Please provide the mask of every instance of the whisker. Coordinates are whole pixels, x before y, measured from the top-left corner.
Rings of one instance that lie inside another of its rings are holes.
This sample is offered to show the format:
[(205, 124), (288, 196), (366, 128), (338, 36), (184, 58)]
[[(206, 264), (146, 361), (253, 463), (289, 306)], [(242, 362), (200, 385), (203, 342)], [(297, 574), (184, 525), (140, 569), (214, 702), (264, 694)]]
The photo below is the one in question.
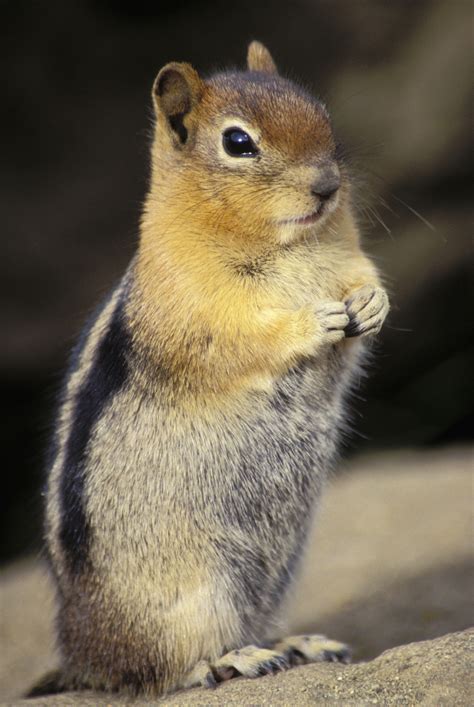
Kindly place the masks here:
[(385, 209), (386, 209), (397, 218), (400, 218), (399, 214), (393, 209), (383, 197), (378, 197), (378, 200)]
[(399, 202), (403, 205), (411, 212), (420, 219), (420, 221), (424, 223), (429, 229), (435, 232), (437, 231), (436, 227), (416, 210), (403, 200), (395, 195), (396, 194), (391, 193), (392, 198)]
[[(438, 230), (428, 219), (418, 212), (415, 208), (411, 206), (405, 201), (399, 197), (393, 192), (389, 190), (389, 194), (391, 198), (392, 198), (401, 204), (420, 220), (423, 224), (433, 232), (437, 232)], [(378, 173), (370, 169), (365, 170), (374, 177), (380, 181), (386, 186), (388, 185), (388, 180)]]
[(408, 333), (412, 333), (415, 331), (413, 330), (414, 329), (401, 327), (390, 325), (390, 323), (386, 322), (384, 326), (389, 329), (396, 331)]

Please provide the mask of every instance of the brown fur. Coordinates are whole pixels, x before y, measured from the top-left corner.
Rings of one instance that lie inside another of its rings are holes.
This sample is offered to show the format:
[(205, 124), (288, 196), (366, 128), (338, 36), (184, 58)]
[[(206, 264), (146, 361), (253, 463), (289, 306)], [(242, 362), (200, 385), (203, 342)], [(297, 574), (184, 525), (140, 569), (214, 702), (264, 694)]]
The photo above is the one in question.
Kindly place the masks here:
[[(182, 355), (198, 369), (204, 365), (213, 370), (212, 382), (207, 375), (190, 379), (218, 390), (246, 379), (250, 382), (262, 374), (278, 375), (302, 355), (313, 349), (317, 328), (311, 305), (317, 300), (342, 300), (362, 283), (379, 284), (375, 268), (360, 250), (358, 234), (349, 203), (349, 182), (345, 173), (337, 211), (312, 233), (300, 228), (298, 232), (275, 226), (276, 221), (312, 211), (315, 200), (308, 189), (323, 164), (332, 161), (335, 147), (326, 110), (279, 78), (268, 86), (257, 79), (229, 81), (218, 76), (199, 88), (193, 74), (191, 92), (199, 91), (200, 98), (186, 122), (192, 137), (192, 145), (178, 153), (159, 108), (156, 136), (152, 151), (153, 171), (150, 193), (145, 204), (137, 272), (142, 291), (140, 317), (148, 310), (142, 335), (148, 343), (154, 330), (174, 333), (165, 343), (171, 350), (167, 354), (171, 366), (180, 368)], [(261, 146), (271, 154), (267, 163), (259, 168), (231, 170), (219, 158), (216, 147), (222, 123), (229, 116), (242, 116), (261, 133)], [(272, 277), (242, 278), (236, 268), (250, 260), (261, 265), (262, 274), (269, 271)], [(198, 342), (208, 341), (211, 327), (215, 335), (204, 353)], [(198, 345), (184, 350), (181, 342), (192, 337)], [(184, 66), (186, 77), (191, 70)]]
[[(374, 266), (361, 249), (350, 200), (350, 180), (343, 164), (338, 164), (327, 109), (295, 85), (279, 76), (267, 48), (252, 42), (248, 55), (249, 71), (201, 78), (189, 64), (171, 63), (160, 71), (153, 89), (156, 117), (150, 190), (145, 203), (138, 252), (124, 278), (82, 339), (63, 393), (48, 491), (47, 520), (48, 547), (58, 587), (58, 628), (64, 685), (163, 693), (177, 687), (281, 669), (297, 655), (308, 660), (346, 656), (344, 646), (320, 637), (292, 637), (271, 648), (260, 645), (280, 634), (282, 608), (328, 468), (332, 463), (347, 415), (344, 401), (362, 349), (360, 338), (379, 331), (389, 307)], [(248, 132), (260, 151), (257, 157), (232, 158), (222, 147), (222, 131), (237, 126)], [(318, 195), (329, 180), (340, 182), (339, 192), (326, 200)]]

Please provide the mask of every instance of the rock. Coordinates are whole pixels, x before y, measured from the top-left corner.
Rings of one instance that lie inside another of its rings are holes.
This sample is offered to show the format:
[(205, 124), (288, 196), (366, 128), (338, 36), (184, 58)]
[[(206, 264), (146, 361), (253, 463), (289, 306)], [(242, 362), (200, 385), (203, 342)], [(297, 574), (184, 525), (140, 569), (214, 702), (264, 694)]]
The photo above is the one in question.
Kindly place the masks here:
[(474, 646), (474, 630), (453, 634), (431, 641), (415, 643), (388, 650), (371, 662), (345, 666), (333, 664), (320, 664), (296, 668), (286, 673), (251, 681), (241, 679), (222, 685), (212, 693), (204, 695), (197, 690), (179, 694), (162, 702), (171, 705), (204, 704), (209, 705), (314, 705), (329, 704), (430, 705), (435, 707), (473, 704), (472, 673)]
[[(423, 705), (435, 707), (467, 706), (474, 703), (474, 692), (471, 679), (474, 654), (474, 629), (428, 641), (413, 643), (385, 651), (382, 655), (370, 662), (346, 666), (335, 664), (317, 664), (295, 668), (287, 672), (254, 680), (236, 679), (222, 684), (212, 691), (197, 689), (181, 692), (155, 702), (164, 705), (322, 705), (330, 704), (385, 705)], [(76, 705), (95, 707), (98, 703), (117, 704), (143, 704), (143, 700), (132, 701), (112, 696), (105, 697), (90, 692), (65, 694), (46, 699), (42, 698), (15, 702), (19, 705), (49, 704), (58, 707)]]

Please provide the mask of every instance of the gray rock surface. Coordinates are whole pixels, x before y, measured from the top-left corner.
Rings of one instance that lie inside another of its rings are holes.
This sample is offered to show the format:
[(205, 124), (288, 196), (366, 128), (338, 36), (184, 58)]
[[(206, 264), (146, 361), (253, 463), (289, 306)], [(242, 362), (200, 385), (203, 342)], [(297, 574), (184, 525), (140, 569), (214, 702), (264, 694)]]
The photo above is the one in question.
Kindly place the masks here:
[[(473, 578), (471, 533), (472, 523), (472, 451), (460, 449), (422, 453), (407, 452), (356, 460), (329, 485), (305, 560), (303, 573), (289, 604), (289, 630), (325, 632), (333, 638), (349, 642), (354, 650), (356, 663), (350, 666), (327, 664), (299, 667), (282, 674), (253, 680), (235, 679), (211, 692), (190, 691), (162, 700), (162, 704), (280, 705), (333, 704), (474, 705), (474, 695), (470, 691), (474, 637), (472, 632), (453, 633), (473, 624), (472, 598)], [(0, 699), (5, 704), (93, 705), (126, 703), (122, 698), (87, 693), (64, 695), (21, 702), (20, 695), (44, 673), (56, 665), (52, 634), (53, 606), (51, 589), (43, 566), (38, 560), (24, 560), (5, 569), (0, 584), (1, 623), (0, 628)]]
[[(181, 692), (156, 702), (165, 705), (312, 705), (339, 704), (374, 705), (429, 705), (433, 707), (467, 707), (474, 703), (472, 676), (474, 652), (474, 630), (451, 634), (431, 641), (413, 643), (386, 651), (371, 662), (345, 666), (333, 664), (321, 664), (298, 667), (287, 672), (254, 680), (238, 679), (222, 684), (212, 691), (197, 689)], [(23, 700), (10, 704), (26, 705), (81, 705), (92, 707), (98, 704), (145, 704), (143, 700), (130, 700), (100, 696), (96, 693), (85, 692), (60, 695), (46, 699)]]
[(251, 682), (241, 680), (221, 686), (209, 697), (195, 692), (186, 694), (182, 693), (165, 702), (171, 705), (184, 705), (190, 703), (216, 705), (238, 704), (243, 705), (340, 704), (419, 705), (447, 706), (462, 705), (466, 707), (473, 704), (472, 674), (474, 646), (474, 631), (453, 634), (431, 641), (410, 644), (384, 652), (381, 656), (370, 662), (347, 666), (321, 664), (297, 668), (286, 673)]

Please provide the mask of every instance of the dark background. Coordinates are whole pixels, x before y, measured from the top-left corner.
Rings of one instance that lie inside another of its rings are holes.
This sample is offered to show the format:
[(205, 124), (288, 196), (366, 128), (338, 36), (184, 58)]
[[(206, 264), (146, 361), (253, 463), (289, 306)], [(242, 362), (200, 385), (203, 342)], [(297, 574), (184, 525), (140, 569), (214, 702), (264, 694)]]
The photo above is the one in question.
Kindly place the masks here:
[(3, 154), (0, 162), (2, 245), (0, 282), (3, 289), (1, 320), (0, 381), (4, 418), (1, 425), (4, 510), (2, 516), (3, 560), (40, 546), (43, 462), (55, 395), (69, 351), (88, 312), (122, 272), (135, 247), (140, 206), (146, 189), (151, 121), (150, 89), (156, 72), (168, 60), (187, 60), (204, 72), (231, 64), (243, 66), (247, 42), (255, 37), (267, 43), (282, 71), (301, 80), (328, 103), (339, 139), (345, 143), (354, 175), (356, 204), (368, 249), (379, 262), (392, 297), (393, 309), (361, 399), (355, 399), (357, 433), (346, 451), (462, 443), (470, 437), (472, 321), (473, 294), (469, 176), (471, 162), (469, 84), (472, 64), (470, 3), (466, 0), (354, 0), (241, 2), (124, 2), (108, 0), (30, 1), (0, 1), (2, 109), (0, 120)]

